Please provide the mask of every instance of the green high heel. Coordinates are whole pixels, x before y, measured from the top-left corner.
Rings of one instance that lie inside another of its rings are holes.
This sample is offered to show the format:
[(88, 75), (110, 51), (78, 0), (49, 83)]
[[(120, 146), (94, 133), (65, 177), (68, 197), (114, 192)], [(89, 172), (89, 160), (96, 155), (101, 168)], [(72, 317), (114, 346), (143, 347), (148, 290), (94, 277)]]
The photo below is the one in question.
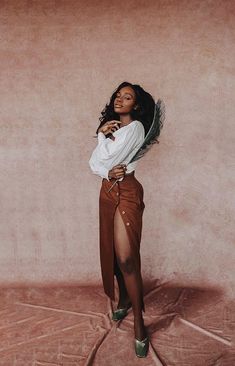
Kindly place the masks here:
[(136, 356), (141, 357), (141, 358), (146, 357), (148, 352), (149, 346), (149, 340), (148, 335), (146, 338), (141, 341), (136, 338), (135, 339), (135, 348)]
[(127, 316), (127, 308), (122, 308), (115, 310), (112, 315), (112, 320), (117, 321), (122, 319), (125, 318), (126, 314)]
[(123, 319), (127, 315), (128, 311), (128, 310), (131, 306), (131, 303), (130, 303), (126, 306), (128, 307), (116, 309), (112, 314), (112, 320), (117, 321)]

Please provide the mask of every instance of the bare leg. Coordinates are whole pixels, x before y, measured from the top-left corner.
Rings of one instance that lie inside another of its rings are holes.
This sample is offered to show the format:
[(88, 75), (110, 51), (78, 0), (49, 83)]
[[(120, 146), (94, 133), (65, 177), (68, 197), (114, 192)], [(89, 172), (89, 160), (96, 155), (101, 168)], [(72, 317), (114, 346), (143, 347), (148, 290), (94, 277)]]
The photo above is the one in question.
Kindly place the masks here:
[(140, 340), (144, 339), (147, 335), (142, 315), (141, 302), (142, 304), (141, 291), (141, 276), (139, 270), (135, 266), (133, 259), (133, 255), (131, 251), (131, 247), (129, 243), (129, 240), (124, 223), (118, 208), (117, 209), (114, 218), (114, 240), (115, 250), (117, 257), (117, 261), (123, 276), (128, 294), (131, 301), (134, 315), (134, 324), (135, 338)]
[(131, 307), (131, 303), (126, 287), (122, 272), (121, 271), (117, 262), (116, 253), (114, 258), (115, 264), (115, 275), (118, 283), (119, 293), (119, 299), (117, 307), (118, 309), (120, 308)]

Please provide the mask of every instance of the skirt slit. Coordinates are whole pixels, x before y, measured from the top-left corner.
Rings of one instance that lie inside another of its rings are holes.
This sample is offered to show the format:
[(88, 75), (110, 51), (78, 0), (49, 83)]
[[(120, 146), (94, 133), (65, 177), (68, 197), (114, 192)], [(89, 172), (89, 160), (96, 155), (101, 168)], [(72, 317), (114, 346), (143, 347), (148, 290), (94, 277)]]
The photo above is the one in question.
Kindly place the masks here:
[(104, 291), (111, 300), (115, 301), (114, 275), (117, 269), (117, 261), (115, 261), (114, 232), (114, 217), (116, 209), (118, 209), (122, 218), (129, 239), (129, 243), (135, 264), (135, 268), (137, 268), (140, 273), (141, 283), (142, 310), (145, 311), (145, 307), (143, 297), (143, 283), (141, 273), (140, 245), (142, 232), (142, 218), (145, 205), (143, 201), (143, 188), (139, 181), (135, 177), (133, 171), (132, 174), (126, 175), (122, 181), (118, 181), (111, 190), (109, 193), (108, 190), (114, 182), (113, 178), (109, 181), (103, 178), (100, 191), (99, 202), (99, 231), (100, 253), (100, 261), (102, 278)]

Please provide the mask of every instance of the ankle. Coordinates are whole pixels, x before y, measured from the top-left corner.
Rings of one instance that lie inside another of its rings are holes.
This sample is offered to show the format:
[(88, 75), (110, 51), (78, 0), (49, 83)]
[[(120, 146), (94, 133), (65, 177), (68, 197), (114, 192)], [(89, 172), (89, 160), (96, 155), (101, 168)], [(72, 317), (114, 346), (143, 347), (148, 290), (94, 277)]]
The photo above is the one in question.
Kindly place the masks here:
[(118, 306), (116, 307), (120, 308), (123, 308), (131, 305), (131, 302), (128, 296), (124, 297), (120, 297), (118, 302)]
[(146, 330), (143, 318), (142, 316), (140, 317), (136, 317), (135, 315), (134, 320), (134, 328), (135, 332), (138, 332), (142, 334), (146, 333)]
[(134, 327), (134, 330), (135, 338), (139, 340), (139, 341), (143, 341), (148, 335), (147, 331), (145, 326), (144, 325), (140, 327)]

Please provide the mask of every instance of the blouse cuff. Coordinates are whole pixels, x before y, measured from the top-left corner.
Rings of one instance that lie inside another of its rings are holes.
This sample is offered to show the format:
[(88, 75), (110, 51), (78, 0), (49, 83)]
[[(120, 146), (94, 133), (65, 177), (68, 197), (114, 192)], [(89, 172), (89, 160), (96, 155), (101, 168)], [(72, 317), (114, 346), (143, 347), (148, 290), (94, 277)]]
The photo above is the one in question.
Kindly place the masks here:
[(110, 180), (108, 176), (109, 173), (109, 169), (106, 168), (102, 166), (99, 170), (100, 170), (100, 175), (104, 178), (108, 180)]
[(106, 178), (109, 182), (110, 180), (108, 175), (109, 171), (108, 168), (106, 174)]
[(103, 132), (99, 132), (98, 135), (98, 143), (100, 143), (105, 140), (106, 140), (106, 137)]

